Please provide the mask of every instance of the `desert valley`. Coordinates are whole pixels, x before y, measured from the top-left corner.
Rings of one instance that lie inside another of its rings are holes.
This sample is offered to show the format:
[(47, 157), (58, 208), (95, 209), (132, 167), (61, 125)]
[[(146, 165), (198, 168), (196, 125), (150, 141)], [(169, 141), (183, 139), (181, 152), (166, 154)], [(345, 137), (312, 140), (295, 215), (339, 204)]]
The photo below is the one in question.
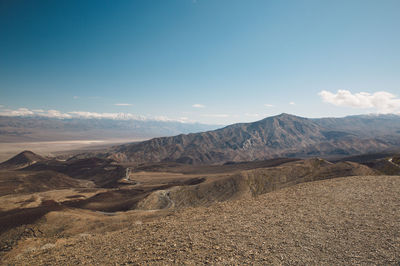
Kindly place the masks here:
[(400, 0), (299, 0), (293, 1), (271, 0), (117, 0), (54, 1), (44, 0), (0, 0), (0, 265), (400, 265)]
[(286, 114), (281, 114), (252, 123), (236, 124), (212, 131), (152, 139), (145, 141), (94, 149), (58, 152), (56, 156), (37, 154), (31, 151), (23, 151), (0, 164), (0, 242), (2, 263), (9, 264), (90, 264), (127, 263), (194, 264), (201, 263), (224, 264), (239, 263), (306, 264), (318, 261), (325, 264), (358, 263), (374, 263), (395, 264), (399, 261), (400, 195), (400, 116), (366, 116), (314, 120)]

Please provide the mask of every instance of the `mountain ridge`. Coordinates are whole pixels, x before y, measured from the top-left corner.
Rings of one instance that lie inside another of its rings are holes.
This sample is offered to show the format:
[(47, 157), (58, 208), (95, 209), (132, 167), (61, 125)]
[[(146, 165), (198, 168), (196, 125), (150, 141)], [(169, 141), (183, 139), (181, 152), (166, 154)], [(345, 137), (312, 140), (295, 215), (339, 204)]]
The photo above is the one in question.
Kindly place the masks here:
[(17, 116), (19, 117), (3, 116), (0, 115), (0, 143), (40, 141), (54, 141), (79, 140), (96, 139), (100, 140), (105, 139), (146, 139), (154, 137), (171, 136), (183, 133), (198, 132), (206, 130), (210, 130), (218, 128), (220, 126), (195, 123), (184, 123), (176, 121), (138, 120), (126, 120), (86, 118), (67, 118), (63, 119), (59, 118), (43, 117), (39, 116), (35, 117)]
[[(384, 121), (380, 118), (375, 117), (371, 120), (360, 117), (355, 117), (336, 118), (332, 120), (328, 118), (312, 119), (284, 113), (250, 123), (238, 123), (214, 130), (197, 133), (183, 134), (171, 137), (154, 138), (143, 142), (115, 146), (104, 154), (108, 157), (123, 162), (133, 162), (138, 164), (153, 162), (172, 161), (193, 164), (216, 164), (231, 161), (236, 162), (269, 159), (280, 157), (298, 157), (351, 155), (384, 150), (396, 146), (400, 146), (400, 142), (397, 137), (400, 136), (400, 117), (393, 117)], [(370, 120), (372, 124), (380, 122), (379, 127), (371, 127)], [(382, 128), (383, 123), (388, 125), (386, 133)], [(357, 123), (352, 120), (356, 119)]]

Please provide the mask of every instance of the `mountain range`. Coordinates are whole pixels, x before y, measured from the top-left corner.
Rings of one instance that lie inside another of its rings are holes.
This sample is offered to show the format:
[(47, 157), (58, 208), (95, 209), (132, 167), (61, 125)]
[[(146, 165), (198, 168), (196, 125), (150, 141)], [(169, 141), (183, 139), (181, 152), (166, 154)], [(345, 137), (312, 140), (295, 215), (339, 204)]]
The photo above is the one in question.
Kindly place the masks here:
[(199, 132), (218, 128), (220, 126), (214, 125), (208, 125), (197, 123), (184, 123), (176, 121), (145, 120), (125, 119), (115, 119), (77, 118), (53, 118), (37, 116), (0, 116), (0, 142), (19, 142), (42, 141), (51, 141), (107, 139), (148, 139), (154, 137), (167, 136), (171, 136), (183, 133)]
[(400, 115), (372, 115), (350, 116), (342, 118), (329, 118), (311, 119), (283, 113), (279, 115), (266, 118), (256, 122), (234, 124), (220, 129), (198, 133), (182, 134), (171, 137), (161, 137), (138, 143), (133, 143), (116, 146), (105, 152), (103, 156), (122, 162), (132, 162), (137, 164), (155, 162), (175, 162), (193, 164), (216, 164), (232, 162), (262, 160), (280, 157), (334, 157), (347, 156), (400, 148)]

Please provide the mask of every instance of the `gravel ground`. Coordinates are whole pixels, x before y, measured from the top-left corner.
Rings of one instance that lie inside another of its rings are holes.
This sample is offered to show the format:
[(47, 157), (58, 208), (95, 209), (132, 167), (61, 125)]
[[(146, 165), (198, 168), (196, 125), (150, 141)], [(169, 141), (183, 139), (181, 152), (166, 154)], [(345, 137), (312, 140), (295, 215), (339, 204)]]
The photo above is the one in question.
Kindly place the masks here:
[(190, 208), (177, 210), (168, 216), (148, 222), (135, 221), (128, 227), (118, 231), (101, 234), (86, 234), (45, 245), (40, 249), (28, 251), (17, 256), (3, 260), (4, 264), (30, 265), (45, 264), (67, 265), (76, 264), (98, 265), (123, 264), (307, 264), (315, 265), (364, 264), (398, 265), (400, 260), (400, 176), (359, 176), (305, 183), (256, 197), (215, 204), (209, 207)]

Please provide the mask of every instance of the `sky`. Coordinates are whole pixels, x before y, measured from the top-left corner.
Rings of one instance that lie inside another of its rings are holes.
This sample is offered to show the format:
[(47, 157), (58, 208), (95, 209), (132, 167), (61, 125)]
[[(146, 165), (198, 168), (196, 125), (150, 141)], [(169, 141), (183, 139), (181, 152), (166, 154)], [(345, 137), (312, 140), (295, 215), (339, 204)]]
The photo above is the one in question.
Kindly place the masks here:
[(254, 121), (283, 112), (308, 117), (341, 116), (370, 113), (400, 113), (400, 0), (341, 0), (331, 1), (309, 0), (217, 0), (63, 1), (40, 1), (0, 0), (0, 115), (41, 115), (53, 117), (146, 118), (217, 124)]

